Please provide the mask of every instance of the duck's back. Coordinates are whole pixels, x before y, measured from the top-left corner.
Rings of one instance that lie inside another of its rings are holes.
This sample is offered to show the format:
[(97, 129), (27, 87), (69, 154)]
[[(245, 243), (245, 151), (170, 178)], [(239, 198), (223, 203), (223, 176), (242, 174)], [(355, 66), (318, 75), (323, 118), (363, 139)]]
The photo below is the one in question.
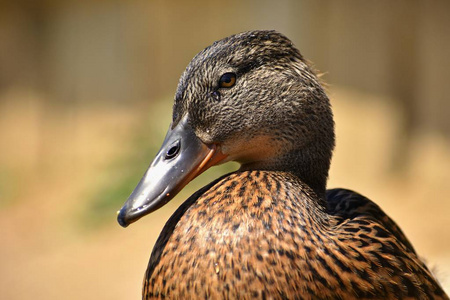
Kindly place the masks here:
[(329, 205), (322, 203), (309, 188), (289, 173), (277, 172), (245, 171), (225, 176), (197, 192), (184, 203), (169, 220), (158, 239), (152, 254), (144, 281), (144, 298), (160, 297), (177, 298), (286, 298), (321, 299), (380, 298), (445, 298), (445, 294), (419, 259), (399, 228), (373, 203), (357, 194), (346, 190), (333, 190), (328, 192)]

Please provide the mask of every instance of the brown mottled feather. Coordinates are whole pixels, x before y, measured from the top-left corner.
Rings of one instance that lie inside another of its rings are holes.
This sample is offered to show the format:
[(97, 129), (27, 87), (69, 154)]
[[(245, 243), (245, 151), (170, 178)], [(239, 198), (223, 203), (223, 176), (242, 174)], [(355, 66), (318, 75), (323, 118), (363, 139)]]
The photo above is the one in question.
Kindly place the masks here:
[(228, 175), (204, 188), (188, 199), (169, 220), (155, 246), (145, 278), (143, 295), (145, 299), (163, 297), (183, 299), (194, 298), (217, 299), (273, 298), (278, 299), (358, 299), (373, 298), (398, 299), (412, 298), (419, 299), (448, 299), (424, 264), (418, 259), (411, 245), (396, 224), (371, 201), (351, 191), (339, 189), (328, 191), (328, 206), (317, 198), (312, 190), (291, 174), (283, 172), (246, 171)]
[[(240, 171), (226, 175), (200, 190), (183, 203), (166, 224), (153, 250), (144, 280), (143, 299), (157, 298), (184, 299), (196, 298), (213, 299), (357, 299), (448, 299), (437, 281), (416, 254), (411, 244), (396, 224), (373, 202), (354, 192), (342, 189), (326, 190), (326, 182), (334, 144), (334, 124), (330, 102), (314, 72), (288, 38), (274, 31), (251, 31), (232, 36), (216, 42), (195, 56), (181, 77), (175, 97), (172, 130), (187, 120), (196, 137), (205, 146), (215, 145), (227, 158), (241, 163)], [(234, 86), (225, 88), (217, 85), (221, 76), (232, 71), (236, 78)]]

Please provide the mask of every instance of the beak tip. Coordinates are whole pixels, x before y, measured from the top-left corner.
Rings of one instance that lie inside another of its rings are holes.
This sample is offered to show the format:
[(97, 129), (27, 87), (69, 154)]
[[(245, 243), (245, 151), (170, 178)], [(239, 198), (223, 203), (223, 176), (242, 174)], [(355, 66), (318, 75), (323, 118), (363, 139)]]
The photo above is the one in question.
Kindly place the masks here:
[(130, 224), (126, 219), (126, 212), (124, 208), (122, 208), (119, 212), (118, 210), (117, 220), (120, 226), (123, 226), (121, 227), (125, 228)]

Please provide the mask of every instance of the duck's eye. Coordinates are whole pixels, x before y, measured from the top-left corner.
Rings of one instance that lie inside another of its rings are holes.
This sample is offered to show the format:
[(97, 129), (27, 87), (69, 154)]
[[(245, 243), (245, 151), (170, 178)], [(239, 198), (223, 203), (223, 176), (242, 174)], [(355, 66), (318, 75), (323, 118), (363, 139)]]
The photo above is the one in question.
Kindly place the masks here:
[(228, 88), (233, 87), (236, 81), (236, 74), (232, 73), (226, 73), (222, 75), (219, 81), (219, 86), (222, 88)]

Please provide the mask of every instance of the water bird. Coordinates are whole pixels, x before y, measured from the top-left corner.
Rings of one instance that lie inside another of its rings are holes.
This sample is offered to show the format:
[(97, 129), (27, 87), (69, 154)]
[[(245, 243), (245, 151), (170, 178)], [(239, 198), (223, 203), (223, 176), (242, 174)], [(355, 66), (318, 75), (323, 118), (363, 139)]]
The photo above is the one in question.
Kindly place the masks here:
[(240, 162), (239, 170), (218, 178), (189, 197), (168, 220), (153, 249), (144, 280), (143, 299), (161, 298), (182, 299), (196, 298), (213, 299), (361, 299), (370, 298), (393, 299), (449, 299), (399, 227), (374, 202), (355, 192), (345, 189), (325, 189), (335, 140), (333, 116), (329, 100), (315, 71), (289, 39), (276, 31), (251, 31), (234, 35), (215, 42), (194, 57), (180, 78), (173, 107), (173, 119), (160, 151), (118, 215), (118, 222), (124, 227), (166, 204), (190, 181), (209, 167), (229, 161)]

